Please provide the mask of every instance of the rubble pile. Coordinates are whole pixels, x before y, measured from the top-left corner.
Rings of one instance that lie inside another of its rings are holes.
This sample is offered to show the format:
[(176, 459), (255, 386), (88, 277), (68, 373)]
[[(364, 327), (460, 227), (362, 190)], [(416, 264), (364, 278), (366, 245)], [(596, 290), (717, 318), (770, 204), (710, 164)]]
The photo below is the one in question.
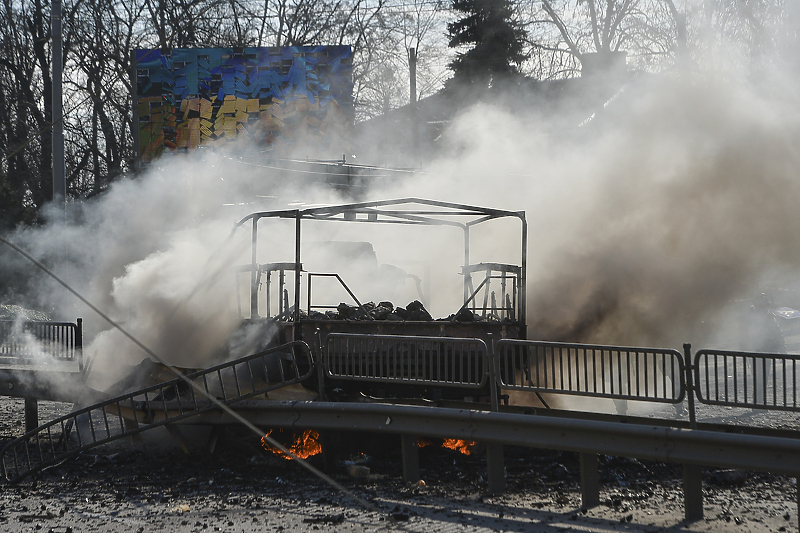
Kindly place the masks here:
[(349, 320), (364, 321), (368, 320), (387, 321), (420, 321), (424, 322), (437, 320), (442, 321), (471, 322), (497, 322), (502, 320), (494, 314), (489, 314), (485, 317), (466, 308), (462, 309), (457, 313), (441, 319), (434, 319), (421, 302), (415, 300), (403, 307), (395, 307), (393, 303), (388, 301), (382, 301), (377, 304), (370, 302), (365, 303), (361, 307), (340, 303), (335, 310), (321, 312), (312, 310), (309, 314), (301, 311), (301, 319), (322, 320)]
[(352, 306), (345, 303), (340, 303), (335, 311), (331, 310), (324, 313), (312, 310), (309, 314), (301, 313), (301, 318), (309, 318), (313, 320), (369, 320), (392, 321), (433, 321), (432, 317), (421, 302), (415, 300), (404, 307), (395, 307), (392, 302), (384, 301), (378, 303), (368, 302), (360, 306)]

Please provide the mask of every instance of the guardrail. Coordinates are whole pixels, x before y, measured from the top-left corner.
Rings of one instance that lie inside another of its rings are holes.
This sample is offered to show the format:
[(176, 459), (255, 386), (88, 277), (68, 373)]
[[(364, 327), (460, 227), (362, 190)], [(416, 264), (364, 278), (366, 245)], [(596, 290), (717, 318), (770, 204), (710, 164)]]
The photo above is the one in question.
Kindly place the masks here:
[[(680, 462), (684, 464), (684, 498), (686, 519), (698, 519), (703, 515), (700, 465), (715, 465), (800, 475), (800, 439), (785, 432), (780, 436), (757, 434), (732, 435), (706, 424), (698, 430), (694, 410), (694, 399), (706, 404), (798, 411), (795, 386), (798, 356), (702, 350), (692, 357), (690, 345), (684, 345), (684, 356), (675, 350), (510, 340), (486, 343), (479, 339), (330, 333), (316, 361), (306, 343), (296, 342), (186, 376), (227, 404), (236, 403), (237, 411), (259, 426), (269, 425), (344, 428), (394, 432), (401, 435), (404, 477), (414, 481), (418, 435), (463, 438), (486, 442), (488, 491), (504, 491), (503, 444), (520, 444), (580, 452), (582, 505), (591, 506), (599, 503), (598, 453)], [(210, 401), (201, 398), (180, 378), (83, 408), (29, 432), (0, 450), (0, 465), (4, 478), (13, 481), (93, 447), (155, 427), (189, 423), (229, 424), (235, 422)], [(488, 386), (493, 398), (489, 409), (449, 409), (401, 406), (363, 406), (351, 403), (306, 402), (279, 409), (286, 402), (242, 402), (271, 390), (310, 379), (316, 373), (322, 393), (327, 379), (476, 389)], [(500, 413), (498, 387), (548, 393), (675, 404), (688, 400), (690, 422), (654, 424), (650, 419), (619, 421), (607, 416), (593, 420)], [(337, 411), (338, 416), (299, 418), (307, 408), (309, 413)]]
[[(401, 439), (404, 482), (416, 483), (420, 478), (418, 436), (475, 440), (485, 443), (487, 452), (486, 475), (490, 494), (503, 491), (504, 473), (502, 445), (512, 445), (578, 452), (580, 458), (581, 506), (587, 508), (600, 505), (598, 454), (627, 457), (683, 464), (685, 517), (690, 521), (702, 519), (703, 499), (700, 466), (744, 469), (800, 476), (800, 438), (747, 435), (701, 429), (679, 428), (605, 420), (590, 420), (473, 410), (374, 403), (319, 402), (253, 402), (237, 403), (235, 411), (257, 427), (357, 431), (398, 434)], [(200, 414), (192, 423), (229, 425), (236, 422), (229, 415)]]
[[(459, 434), (459, 428), (432, 427), (429, 420), (412, 422), (401, 434), (404, 476), (412, 481), (418, 464), (415, 435), (445, 435), (486, 441), (487, 478), (490, 492), (501, 492), (505, 488), (502, 444), (513, 442), (529, 446), (542, 440), (543, 430), (552, 436), (547, 447), (580, 451), (582, 504), (587, 507), (599, 504), (598, 452), (683, 463), (685, 518), (690, 521), (703, 517), (703, 495), (700, 465), (717, 465), (735, 468), (756, 469), (800, 475), (800, 464), (793, 455), (787, 462), (788, 449), (800, 449), (800, 439), (750, 435), (732, 436), (713, 431), (697, 431), (695, 400), (706, 404), (798, 411), (796, 393), (797, 357), (780, 354), (750, 354), (702, 350), (692, 358), (690, 344), (684, 344), (684, 356), (677, 350), (545, 342), (504, 339), (489, 345), (484, 352), (492, 398), (490, 416), (499, 414), (499, 389), (524, 390), (534, 392), (674, 404), (688, 403), (689, 429), (663, 428), (646, 428), (638, 424), (620, 424), (606, 421), (544, 420), (550, 417), (530, 417), (549, 429), (538, 428), (535, 433), (521, 438), (520, 421), (482, 433), (477, 431), (470, 410), (469, 437)], [(428, 373), (419, 378), (405, 366), (403, 371), (390, 370), (398, 347), (415, 340), (407, 337), (331, 334), (322, 361), (325, 371), (319, 373), (320, 389), (324, 390), (324, 377), (361, 380), (400, 381), (447, 386), (462, 384), (446, 374)], [(466, 339), (434, 338), (423, 342), (451, 343), (470, 342)], [(429, 352), (441, 362), (442, 350)], [(385, 424), (397, 422), (397, 416), (388, 416)], [(611, 441), (620, 446), (612, 450), (606, 446)], [(618, 426), (610, 436), (610, 425)]]

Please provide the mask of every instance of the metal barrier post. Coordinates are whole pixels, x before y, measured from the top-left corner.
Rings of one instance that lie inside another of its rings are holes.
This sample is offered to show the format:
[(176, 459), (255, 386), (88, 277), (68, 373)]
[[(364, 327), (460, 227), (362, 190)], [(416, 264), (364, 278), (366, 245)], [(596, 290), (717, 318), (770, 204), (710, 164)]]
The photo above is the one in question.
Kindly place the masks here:
[(682, 466), (684, 493), (685, 517), (686, 521), (695, 521), (703, 518), (703, 501), (701, 471), (701, 466), (692, 464), (684, 464)]
[[(691, 521), (703, 519), (703, 500), (701, 466), (693, 464), (682, 464), (683, 478), (685, 519)], [(693, 373), (694, 366), (691, 354), (691, 344), (685, 342), (684, 346), (685, 366), (685, 386), (687, 397), (691, 430), (697, 430), (694, 396), (695, 391)]]
[(401, 434), (401, 445), (403, 472), (403, 480), (407, 483), (418, 483), (420, 479), (419, 458), (419, 450), (418, 437), (413, 435)]
[(487, 354), (489, 370), (490, 403), (492, 412), (499, 412), (499, 396), (498, 369), (499, 363), (496, 357), (495, 352), (493, 338), (490, 332), (487, 336)]
[(79, 372), (84, 373), (86, 370), (83, 354), (83, 344), (82, 340), (83, 335), (82, 328), (82, 318), (77, 318), (76, 323), (75, 335), (74, 344), (74, 349), (77, 353), (75, 355), (78, 360), (79, 368)]
[(324, 358), (322, 341), (320, 329), (318, 327), (315, 332), (316, 345), (318, 357), (315, 363), (316, 365), (318, 382), (318, 399), (321, 401), (326, 401), (324, 387), (324, 366), (323, 362)]
[(31, 398), (25, 397), (24, 402), (25, 432), (27, 432), (37, 428), (39, 426), (38, 419), (38, 402), (36, 398)]
[(595, 507), (600, 504), (599, 495), (599, 474), (598, 455), (594, 453), (579, 453), (580, 466), (581, 488), (582, 507), (586, 509)]
[[(499, 443), (489, 443), (486, 445), (487, 465), (488, 491), (491, 494), (501, 494), (505, 489), (505, 473), (503, 444)], [(493, 338), (489, 333), (487, 341), (487, 351), (489, 370), (489, 378), (491, 410), (494, 412), (499, 412), (499, 393), (497, 365), (497, 361), (495, 355)]]
[(694, 396), (695, 390), (693, 374), (694, 366), (691, 353), (691, 343), (686, 343), (682, 346), (684, 347), (685, 365), (685, 386), (689, 413), (690, 425), (690, 429), (697, 429), (696, 421), (695, 400)]
[(506, 488), (505, 478), (504, 455), (503, 444), (499, 443), (487, 443), (486, 448), (487, 464), (488, 494), (501, 494)]

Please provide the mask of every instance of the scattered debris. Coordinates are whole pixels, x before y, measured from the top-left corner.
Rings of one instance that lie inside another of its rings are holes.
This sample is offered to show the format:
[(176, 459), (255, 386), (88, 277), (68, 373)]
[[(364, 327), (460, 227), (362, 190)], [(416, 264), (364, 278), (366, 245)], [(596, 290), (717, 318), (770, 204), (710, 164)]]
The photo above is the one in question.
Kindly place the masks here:
[(348, 475), (351, 477), (361, 479), (368, 478), (370, 475), (370, 468), (362, 465), (350, 464), (346, 466)]
[(741, 470), (727, 469), (725, 470), (715, 470), (709, 474), (709, 481), (716, 484), (723, 485), (742, 485), (749, 477), (749, 473)]
[(303, 523), (316, 524), (331, 524), (329, 525), (339, 524), (344, 522), (345, 518), (343, 513), (338, 513), (340, 514), (334, 515), (318, 516), (310, 518), (303, 519)]

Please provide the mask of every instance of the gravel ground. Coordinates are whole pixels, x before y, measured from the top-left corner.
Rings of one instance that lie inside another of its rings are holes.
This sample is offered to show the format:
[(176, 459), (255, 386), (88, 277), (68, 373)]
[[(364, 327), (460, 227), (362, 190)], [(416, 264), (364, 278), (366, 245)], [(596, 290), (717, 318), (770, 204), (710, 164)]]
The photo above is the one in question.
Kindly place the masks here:
[[(344, 437), (344, 448), (363, 452), (349, 457), (328, 458), (333, 479), (374, 508), (368, 509), (299, 466), (262, 450), (257, 439), (233, 427), (222, 435), (213, 455), (199, 447), (186, 453), (174, 446), (166, 432), (153, 434), (137, 446), (126, 441), (91, 450), (18, 485), (0, 485), (0, 531), (91, 532), (236, 532), (325, 531), (346, 532), (395, 530), (425, 533), (473, 531), (590, 532), (630, 531), (757, 532), (798, 530), (797, 489), (794, 478), (762, 474), (708, 470), (704, 472), (704, 520), (684, 523), (680, 466), (601, 456), (601, 506), (581, 510), (577, 454), (506, 447), (507, 492), (499, 497), (485, 494), (485, 460), (481, 452), (468, 455), (431, 445), (420, 449), (420, 464), (424, 485), (403, 484), (398, 439), (380, 440), (362, 436)], [(0, 445), (23, 433), (23, 401), (0, 397)], [(44, 422), (69, 411), (69, 405), (41, 401), (40, 421)], [(355, 478), (347, 474), (347, 463), (369, 468), (369, 477)], [(195, 442), (204, 443), (203, 428), (195, 428)], [(319, 455), (309, 462), (322, 469), (324, 461)]]

